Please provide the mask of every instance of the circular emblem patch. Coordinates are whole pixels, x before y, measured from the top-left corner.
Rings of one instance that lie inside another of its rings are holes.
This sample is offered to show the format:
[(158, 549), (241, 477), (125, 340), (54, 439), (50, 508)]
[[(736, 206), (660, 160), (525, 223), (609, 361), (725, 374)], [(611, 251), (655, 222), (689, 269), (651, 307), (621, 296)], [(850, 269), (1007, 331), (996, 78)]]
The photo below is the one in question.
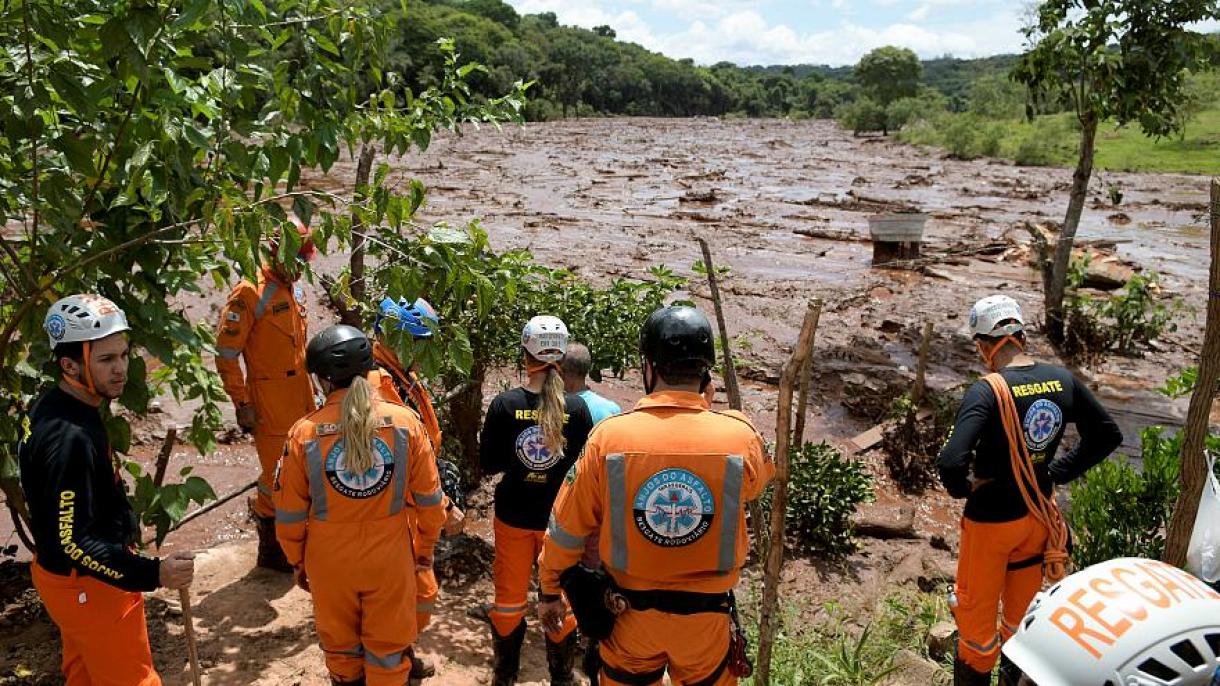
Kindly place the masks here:
[(394, 463), (390, 447), (378, 437), (373, 439), (373, 467), (362, 473), (357, 473), (347, 469), (345, 452), (343, 448), (344, 441), (340, 438), (332, 447), (324, 461), (326, 476), (332, 487), (341, 494), (349, 498), (362, 499), (377, 495), (387, 487), (393, 477)]
[(711, 492), (701, 478), (686, 469), (667, 469), (656, 473), (639, 488), (633, 502), (633, 512), (636, 525), (643, 536), (654, 544), (666, 547), (686, 546), (698, 540), (710, 529), (715, 511), (715, 502)]
[(45, 328), (50, 337), (57, 341), (62, 340), (66, 332), (66, 322), (63, 317), (57, 314), (53, 314), (45, 321)]
[(1061, 409), (1052, 401), (1045, 399), (1039, 399), (1031, 405), (1026, 414), (1023, 423), (1029, 449), (1035, 452), (1045, 449), (1058, 435), (1063, 423), (1063, 415)]
[(563, 457), (562, 453), (552, 453), (545, 443), (541, 426), (533, 425), (520, 433), (515, 444), (517, 456), (526, 467), (533, 471), (545, 471), (560, 461)]

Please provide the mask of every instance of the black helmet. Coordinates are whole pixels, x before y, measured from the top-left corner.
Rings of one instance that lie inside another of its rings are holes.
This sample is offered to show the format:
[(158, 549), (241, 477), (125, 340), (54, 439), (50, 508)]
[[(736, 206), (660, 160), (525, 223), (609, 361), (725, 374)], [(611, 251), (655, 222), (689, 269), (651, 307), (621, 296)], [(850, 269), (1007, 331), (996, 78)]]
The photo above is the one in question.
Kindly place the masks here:
[(306, 352), (306, 366), (308, 371), (329, 382), (338, 382), (349, 379), (372, 369), (374, 364), (371, 344), (365, 334), (358, 329), (347, 325), (334, 325), (317, 334), (308, 344)]
[(701, 373), (715, 364), (715, 351), (711, 326), (706, 316), (694, 307), (684, 306), (670, 306), (657, 309), (648, 317), (640, 332), (640, 353), (655, 367), (663, 371), (677, 367), (684, 367), (696, 373)]

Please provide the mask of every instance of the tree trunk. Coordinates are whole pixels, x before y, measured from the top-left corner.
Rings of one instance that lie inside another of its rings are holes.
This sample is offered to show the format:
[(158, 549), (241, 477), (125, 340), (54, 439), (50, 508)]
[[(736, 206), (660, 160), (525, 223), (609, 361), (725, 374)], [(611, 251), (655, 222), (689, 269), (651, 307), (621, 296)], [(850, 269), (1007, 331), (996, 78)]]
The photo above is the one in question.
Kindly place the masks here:
[(468, 378), (455, 383), (468, 382), (466, 388), (451, 399), (448, 404), (449, 423), (447, 435), (454, 435), (460, 444), (459, 466), (468, 478), (471, 490), (482, 478), (479, 456), (479, 429), (481, 425), (483, 398), (483, 386), (486, 375), (486, 368), (477, 361)]
[[(364, 226), (357, 212), (353, 210), (352, 219), (353, 245), (350, 260), (350, 279), (349, 288), (353, 301), (358, 304), (343, 313), (343, 323), (359, 327), (359, 304), (364, 303), (367, 291), (365, 281), (365, 247)], [(366, 188), (368, 184), (372, 165), (376, 152), (375, 146), (369, 143), (363, 143), (361, 149), (356, 172), (354, 199), (357, 203), (367, 199)]]
[(1203, 450), (1209, 429), (1209, 418), (1220, 373), (1220, 178), (1211, 181), (1211, 260), (1209, 276), (1209, 295), (1204, 342), (1200, 357), (1198, 377), (1189, 405), (1184, 439), (1182, 444), (1180, 477), (1181, 489), (1167, 533), (1163, 561), (1179, 567), (1185, 563), (1187, 550), (1196, 520), (1201, 493), (1206, 481), (1207, 461)]
[(1090, 112), (1082, 121), (1081, 137), (1078, 162), (1074, 174), (1069, 203), (1059, 240), (1054, 253), (1054, 259), (1049, 275), (1044, 272), (1046, 322), (1048, 336), (1057, 344), (1063, 342), (1065, 320), (1063, 303), (1066, 289), (1066, 281), (1073, 245), (1086, 199), (1094, 162), (1095, 140), (1098, 123), (1096, 115)]
[(722, 303), (719, 292), (715, 269), (708, 244), (703, 238), (697, 238), (704, 257), (704, 263), (707, 270), (709, 287), (719, 330), (724, 368), (724, 377), (727, 395), (731, 409), (741, 411), (743, 407), (733, 358), (722, 309)]
[(913, 412), (917, 410), (922, 403), (926, 390), (926, 376), (930, 346), (933, 330), (933, 325), (932, 321), (926, 321), (924, 327), (918, 357), (916, 376), (912, 397)]
[(771, 544), (768, 549), (764, 577), (764, 586), (760, 616), (758, 658), (753, 683), (759, 686), (769, 686), (771, 656), (774, 640), (778, 627), (778, 587), (782, 570), (788, 481), (789, 477), (789, 455), (792, 445), (790, 429), (792, 416), (793, 387), (813, 344), (820, 308), (813, 301), (807, 310), (799, 338), (790, 360), (784, 367), (780, 378), (776, 426), (776, 471), (772, 492), (770, 526)]
[[(810, 346), (801, 369), (800, 376), (796, 417), (793, 444), (799, 447), (803, 445), (806, 422), (807, 407), (812, 385), (813, 357), (812, 351), (813, 339), (809, 341)], [(816, 332), (823, 304), (822, 299), (818, 298), (812, 302), (814, 313), (813, 327)]]

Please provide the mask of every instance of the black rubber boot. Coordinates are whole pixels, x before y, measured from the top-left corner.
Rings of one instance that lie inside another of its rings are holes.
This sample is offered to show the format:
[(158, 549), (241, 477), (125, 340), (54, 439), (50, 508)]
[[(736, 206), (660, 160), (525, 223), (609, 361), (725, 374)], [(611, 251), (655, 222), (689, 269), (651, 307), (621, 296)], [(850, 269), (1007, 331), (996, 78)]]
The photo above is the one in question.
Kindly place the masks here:
[(500, 637), (492, 627), (494, 660), (492, 686), (514, 686), (519, 673), (521, 650), (526, 632), (526, 622), (523, 620), (512, 633), (505, 637)]
[(991, 676), (989, 672), (985, 673), (978, 672), (960, 659), (956, 659), (954, 665), (954, 686), (991, 686)]
[(548, 667), (552, 686), (574, 686), (576, 682), (573, 671), (580, 646), (578, 633), (574, 630), (567, 638), (559, 642), (552, 642), (548, 636), (546, 640), (546, 651)]
[(435, 676), (436, 672), (435, 667), (428, 661), (421, 657), (417, 657), (413, 647), (409, 647), (406, 652), (407, 657), (411, 660), (411, 665), (408, 677), (408, 686), (420, 686), (423, 680)]
[(590, 686), (598, 686), (601, 663), (599, 648), (599, 642), (589, 637), (582, 661), (582, 670), (590, 681)]
[(256, 565), (259, 567), (281, 572), (290, 573), (294, 570), (289, 563), (276, 537), (274, 517), (266, 517), (256, 516), (256, 521), (258, 537), (258, 549)]
[(998, 686), (1019, 686), (1023, 674), (1021, 670), (1005, 656), (1001, 655), (999, 666)]
[(366, 686), (365, 678), (361, 677), (360, 679), (353, 681), (340, 681), (332, 677), (331, 681), (333, 686)]

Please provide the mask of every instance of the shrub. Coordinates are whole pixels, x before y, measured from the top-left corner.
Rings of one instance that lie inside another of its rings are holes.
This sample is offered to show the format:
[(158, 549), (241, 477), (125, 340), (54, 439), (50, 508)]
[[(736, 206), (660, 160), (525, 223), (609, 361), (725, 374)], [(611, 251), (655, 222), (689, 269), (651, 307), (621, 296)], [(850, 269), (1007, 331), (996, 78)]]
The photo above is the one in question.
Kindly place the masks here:
[[(1066, 516), (1074, 538), (1073, 562), (1080, 568), (1110, 559), (1127, 556), (1159, 559), (1165, 544), (1164, 533), (1180, 490), (1178, 479), (1182, 432), (1167, 438), (1163, 427), (1149, 427), (1141, 435), (1141, 465), (1139, 469), (1124, 461), (1110, 459), (1089, 471), (1086, 476), (1072, 485), (1070, 491), (1071, 507)], [(1208, 450), (1220, 451), (1220, 436), (1212, 435), (1207, 441)]]
[(1053, 140), (1044, 135), (1035, 128), (1031, 128), (1028, 132), (1020, 137), (1013, 157), (1015, 163), (1019, 166), (1031, 166), (1035, 167), (1054, 166), (1059, 160)]
[(894, 422), (884, 431), (881, 446), (885, 454), (886, 466), (895, 483), (903, 492), (918, 493), (937, 482), (936, 461), (940, 450), (949, 436), (963, 393), (961, 387), (950, 391), (938, 392), (929, 390), (925, 398), (932, 414), (923, 420), (918, 418), (919, 408), (915, 406), (909, 394), (905, 394), (896, 399), (891, 407), (889, 418)]
[[(824, 442), (819, 444), (805, 443), (799, 450), (794, 446), (790, 459), (789, 497), (786, 510), (787, 530), (799, 549), (831, 556), (847, 555), (855, 550), (852, 518), (858, 505), (874, 498), (872, 480), (861, 462), (844, 458), (838, 450)], [(767, 490), (763, 500), (763, 511), (770, 511), (771, 490)]]
[(836, 109), (835, 117), (841, 127), (852, 131), (854, 135), (869, 131), (885, 131), (887, 125), (885, 109), (870, 98), (862, 97), (853, 102), (842, 105)]
[(1065, 301), (1067, 324), (1065, 335), (1064, 352), (1074, 358), (1089, 361), (1100, 359), (1110, 352), (1131, 355), (1138, 353), (1138, 349), (1166, 333), (1177, 329), (1172, 319), (1183, 306), (1180, 300), (1174, 300), (1167, 304), (1156, 298), (1153, 291), (1157, 288), (1157, 275), (1153, 273), (1134, 275), (1119, 292), (1104, 298), (1096, 298), (1083, 293), (1078, 289), (1083, 285), (1089, 262), (1088, 257), (1072, 261), (1068, 277), (1069, 294)]

